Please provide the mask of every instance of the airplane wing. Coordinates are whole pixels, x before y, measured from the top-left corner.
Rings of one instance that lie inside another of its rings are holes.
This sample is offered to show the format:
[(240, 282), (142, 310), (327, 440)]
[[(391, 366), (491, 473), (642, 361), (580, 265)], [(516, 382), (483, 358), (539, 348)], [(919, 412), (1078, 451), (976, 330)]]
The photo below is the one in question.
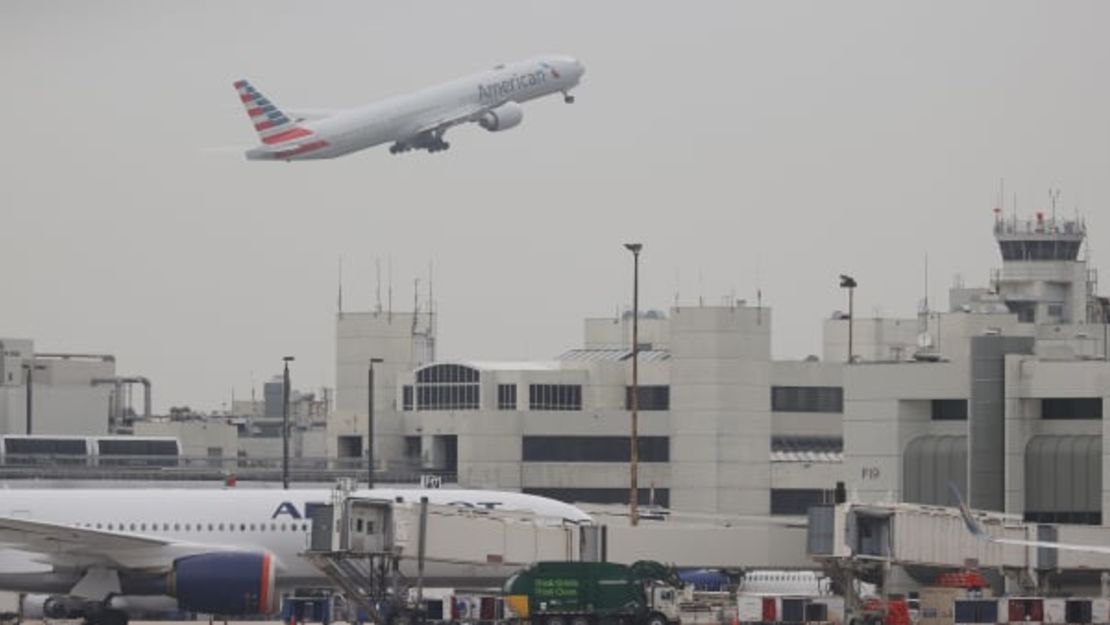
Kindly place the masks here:
[(419, 137), (433, 134), (440, 135), (448, 129), (456, 125), (476, 121), (489, 111), (495, 107), (487, 105), (474, 105), (444, 113), (439, 116), (432, 121), (420, 127), (413, 133), (413, 137)]
[(969, 507), (963, 500), (958, 488), (953, 483), (949, 483), (949, 489), (955, 500), (965, 525), (973, 536), (982, 541), (991, 543), (1038, 547), (1069, 551), (1079, 551), (1093, 553), (1110, 554), (1110, 546), (1102, 545), (1085, 545), (1079, 544), (994, 537), (988, 533), (979, 521), (975, 519)]
[(114, 568), (144, 568), (167, 566), (176, 558), (190, 553), (218, 551), (220, 547), (177, 542), (155, 537), (142, 536), (76, 527), (47, 522), (7, 517), (0, 517), (0, 546), (36, 555), (43, 563), (64, 564), (99, 565)]

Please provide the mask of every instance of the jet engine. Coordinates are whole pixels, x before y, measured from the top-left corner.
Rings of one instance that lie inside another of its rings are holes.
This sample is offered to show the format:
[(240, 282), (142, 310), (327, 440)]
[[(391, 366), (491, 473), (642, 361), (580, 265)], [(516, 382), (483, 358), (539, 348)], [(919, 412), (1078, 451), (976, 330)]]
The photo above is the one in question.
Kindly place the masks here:
[(515, 127), (521, 123), (523, 116), (523, 109), (520, 104), (510, 101), (494, 109), (487, 112), (479, 118), (479, 124), (487, 130), (493, 132), (505, 130)]
[(263, 615), (277, 612), (279, 599), (275, 590), (275, 563), (273, 555), (267, 552), (215, 552), (183, 557), (175, 560), (167, 585), (168, 594), (176, 598), (180, 608), (189, 611), (225, 616), (244, 615)]
[(25, 598), (23, 606), (25, 618), (71, 619), (84, 617), (86, 601), (72, 597), (60, 596), (29, 595)]

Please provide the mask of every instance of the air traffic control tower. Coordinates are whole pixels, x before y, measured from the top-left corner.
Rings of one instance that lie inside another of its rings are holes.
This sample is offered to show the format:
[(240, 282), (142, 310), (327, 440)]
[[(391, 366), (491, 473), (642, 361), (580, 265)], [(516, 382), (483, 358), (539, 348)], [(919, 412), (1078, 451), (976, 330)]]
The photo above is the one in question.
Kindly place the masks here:
[(1099, 302), (1097, 296), (1097, 274), (1079, 254), (1087, 234), (1085, 223), (1077, 218), (1072, 220), (1045, 217), (1044, 213), (1037, 212), (1034, 219), (1004, 218), (997, 210), (994, 231), (1003, 260), (1003, 268), (994, 270), (991, 277), (992, 286), (1010, 312), (1016, 314), (1019, 322), (1042, 325), (1094, 323), (1100, 320)]

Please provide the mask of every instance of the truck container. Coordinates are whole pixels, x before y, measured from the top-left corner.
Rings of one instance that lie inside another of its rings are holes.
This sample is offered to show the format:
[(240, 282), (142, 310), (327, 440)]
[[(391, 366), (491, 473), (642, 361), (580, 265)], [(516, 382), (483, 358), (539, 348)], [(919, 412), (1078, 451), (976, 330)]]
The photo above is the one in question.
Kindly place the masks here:
[(1065, 622), (1071, 624), (1081, 624), (1094, 623), (1093, 616), (1093, 601), (1089, 599), (1067, 599), (1065, 606)]
[(1110, 623), (1110, 599), (1104, 598), (1095, 598), (1091, 600), (1091, 623)]
[(1063, 598), (1045, 598), (1043, 601), (1044, 617), (1042, 622), (1057, 625), (1062, 625), (1066, 622), (1066, 608), (1067, 600)]
[(809, 623), (819, 623), (829, 621), (829, 615), (828, 606), (823, 603), (812, 602), (805, 605), (804, 622)]
[(555, 561), (537, 563), (510, 576), (504, 587), (506, 607), (516, 620), (529, 620), (530, 625), (596, 625), (600, 622), (621, 622), (636, 625), (670, 625), (679, 623), (679, 608), (683, 585), (674, 570), (655, 562), (639, 561), (630, 566), (616, 563)]
[(955, 587), (927, 587), (919, 590), (919, 625), (954, 625), (954, 606), (956, 599), (966, 597), (966, 592), (963, 588)]
[(807, 601), (805, 598), (789, 598), (785, 597), (781, 599), (782, 615), (781, 622), (786, 623), (805, 623), (805, 612)]
[(995, 599), (957, 599), (954, 603), (954, 621), (956, 625), (968, 625), (988, 623), (999, 623), (999, 601)]
[[(763, 615), (764, 617), (763, 607), (765, 598), (758, 596), (737, 596), (737, 619), (739, 623), (751, 623), (764, 622)], [(774, 616), (772, 613), (772, 623)]]
[(1002, 615), (1006, 622), (1014, 624), (1021, 623), (1034, 624), (1044, 622), (1045, 613), (1044, 608), (1044, 599), (1037, 597), (1011, 597), (1004, 600), (1007, 604), (1008, 608)]

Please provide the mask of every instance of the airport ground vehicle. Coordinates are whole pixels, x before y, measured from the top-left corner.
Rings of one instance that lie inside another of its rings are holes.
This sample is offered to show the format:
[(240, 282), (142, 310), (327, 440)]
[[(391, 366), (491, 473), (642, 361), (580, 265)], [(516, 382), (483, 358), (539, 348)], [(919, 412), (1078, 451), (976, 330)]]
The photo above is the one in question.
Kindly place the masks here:
[(683, 597), (684, 586), (674, 569), (652, 561), (639, 561), (631, 565), (601, 562), (558, 561), (537, 563), (512, 575), (506, 582), (504, 588), (506, 605), (516, 621), (528, 620), (532, 625), (596, 625), (600, 623), (623, 623), (631, 625), (666, 625), (679, 623), (680, 602)]
[(838, 623), (843, 622), (844, 603), (842, 598), (830, 595), (819, 597), (763, 595), (741, 595), (736, 596), (736, 621), (741, 624), (766, 623), (798, 624), (805, 623)]

